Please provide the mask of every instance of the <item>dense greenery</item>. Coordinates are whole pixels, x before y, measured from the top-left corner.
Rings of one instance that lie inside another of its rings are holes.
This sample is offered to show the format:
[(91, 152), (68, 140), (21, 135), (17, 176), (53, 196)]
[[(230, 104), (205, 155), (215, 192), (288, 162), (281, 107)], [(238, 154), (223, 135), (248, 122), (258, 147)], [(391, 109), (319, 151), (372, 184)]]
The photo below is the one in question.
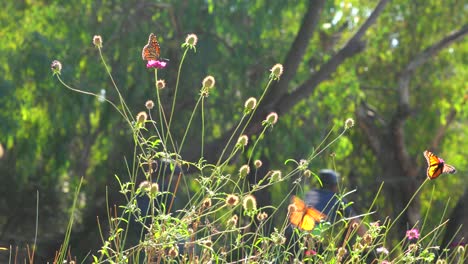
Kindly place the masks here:
[[(247, 130), (251, 142), (258, 140), (262, 128), (259, 124), (271, 110), (279, 113), (279, 122), (265, 132), (253, 151), (250, 143), (225, 169), (232, 174), (250, 159), (261, 159), (265, 164), (263, 175), (270, 170), (282, 170), (285, 176), (296, 167), (286, 159), (302, 160), (319, 149), (321, 141), (329, 142), (341, 132), (344, 120), (350, 117), (356, 118), (356, 126), (310, 162), (309, 169), (314, 172), (323, 167), (336, 168), (343, 177), (343, 190), (358, 189), (349, 196), (358, 212), (366, 212), (374, 201), (376, 212), (364, 219), (368, 222), (397, 217), (425, 178), (425, 161), (421, 153), (426, 149), (433, 150), (458, 169), (458, 173), (451, 176), (442, 175), (437, 181), (425, 182), (416, 199), (415, 214), (408, 214), (389, 236), (389, 243), (395, 242), (420, 219), (424, 220), (423, 234), (446, 219), (465, 190), (466, 161), (467, 151), (463, 144), (468, 133), (467, 118), (468, 45), (464, 36), (467, 32), (467, 10), (464, 1), (393, 1), (386, 4), (357, 42), (351, 42), (379, 3), (372, 1), (223, 1), (171, 1), (167, 3), (148, 1), (82, 1), (69, 2), (29, 1), (7, 2), (1, 15), (2, 24), (0, 50), (2, 56), (0, 100), (0, 141), (5, 152), (0, 161), (1, 192), (0, 239), (2, 246), (13, 243), (22, 247), (33, 243), (38, 215), (38, 254), (49, 260), (62, 243), (76, 186), (84, 179), (75, 214), (74, 234), (69, 243), (81, 259), (91, 249), (94, 256), (102, 244), (96, 225), (96, 217), (107, 223), (107, 206), (125, 202), (115, 175), (124, 183), (134, 176), (135, 131), (112, 106), (95, 97), (73, 92), (61, 85), (50, 71), (50, 63), (57, 58), (63, 65), (60, 77), (72, 87), (99, 94), (120, 105), (113, 81), (125, 98), (131, 121), (149, 99), (156, 100), (153, 71), (147, 70), (140, 54), (150, 32), (157, 33), (161, 47), (161, 56), (170, 60), (168, 68), (158, 71), (158, 78), (165, 79), (167, 86), (160, 94), (163, 107), (169, 116), (175, 92), (179, 66), (185, 50), (180, 47), (188, 33), (196, 33), (199, 39), (195, 52), (187, 52), (181, 71), (171, 133), (177, 147), (180, 143), (199, 96), (202, 79), (209, 74), (216, 78), (216, 85), (204, 102), (204, 136), (202, 132), (201, 112), (197, 111), (180, 154), (190, 162), (199, 162), (202, 136), (204, 140), (204, 158), (210, 163), (215, 163), (228, 138), (244, 113), (244, 101), (250, 97), (259, 98), (268, 82), (269, 69), (276, 63), (282, 63), (286, 70), (280, 81), (273, 83)], [(288, 200), (292, 190), (299, 196), (317, 184), (313, 179), (294, 186), (294, 178), (287, 178), (263, 191), (258, 200), (260, 206), (278, 206)], [(92, 37), (98, 34), (104, 38), (102, 54), (112, 75), (110, 79), (99, 52), (92, 44)], [(269, 221), (267, 234), (285, 222), (287, 209), (282, 207), (276, 221)], [(184, 186), (192, 191), (199, 187), (187, 177)], [(305, 24), (314, 25), (309, 34), (298, 34)], [(384, 181), (384, 195), (375, 196)], [(443, 231), (435, 239), (442, 243)], [(39, 197), (39, 208), (36, 212), (37, 190)]]

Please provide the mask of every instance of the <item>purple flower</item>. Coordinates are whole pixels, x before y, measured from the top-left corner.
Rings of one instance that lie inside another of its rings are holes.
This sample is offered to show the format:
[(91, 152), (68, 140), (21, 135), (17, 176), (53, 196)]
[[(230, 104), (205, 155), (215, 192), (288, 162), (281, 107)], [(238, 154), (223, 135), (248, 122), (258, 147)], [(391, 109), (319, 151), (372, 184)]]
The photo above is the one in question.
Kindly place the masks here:
[(153, 68), (162, 69), (166, 67), (167, 66), (167, 62), (165, 61), (153, 60), (149, 60), (147, 63), (146, 67), (149, 68)]
[(418, 239), (420, 235), (418, 229), (414, 228), (412, 229), (411, 229), (406, 232), (406, 236), (409, 240)]

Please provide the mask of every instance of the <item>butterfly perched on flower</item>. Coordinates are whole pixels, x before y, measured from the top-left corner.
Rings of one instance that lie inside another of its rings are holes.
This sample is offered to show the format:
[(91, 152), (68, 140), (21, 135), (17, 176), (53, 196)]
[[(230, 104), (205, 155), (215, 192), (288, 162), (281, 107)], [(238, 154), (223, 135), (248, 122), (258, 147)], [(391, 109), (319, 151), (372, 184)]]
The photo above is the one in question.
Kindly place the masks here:
[(307, 207), (304, 201), (300, 199), (293, 195), (291, 202), (293, 202), (288, 206), (289, 212), (289, 219), (292, 224), (303, 230), (308, 231), (313, 230), (316, 222), (319, 222), (327, 217), (327, 216), (316, 209), (311, 207)]
[(143, 47), (142, 52), (142, 59), (144, 60), (151, 61), (155, 61), (159, 59), (160, 55), (160, 48), (159, 43), (155, 34), (151, 33), (149, 36), (148, 43)]
[(428, 166), (427, 171), (427, 175), (431, 180), (436, 178), (442, 174), (443, 173), (455, 174), (456, 170), (453, 166), (446, 164), (444, 160), (440, 158), (431, 152), (427, 150), (425, 152), (424, 150), (424, 155), (427, 161)]

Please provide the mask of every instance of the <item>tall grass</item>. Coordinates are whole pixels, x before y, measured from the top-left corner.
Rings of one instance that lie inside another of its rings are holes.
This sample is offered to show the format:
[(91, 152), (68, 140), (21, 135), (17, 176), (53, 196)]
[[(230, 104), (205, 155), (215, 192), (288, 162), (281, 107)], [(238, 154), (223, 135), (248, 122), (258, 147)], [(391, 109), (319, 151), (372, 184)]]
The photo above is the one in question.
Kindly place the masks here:
[[(373, 206), (363, 215), (352, 217), (343, 217), (335, 223), (324, 220), (313, 231), (304, 231), (293, 226), (289, 223), (287, 206), (292, 195), (299, 191), (303, 182), (316, 175), (309, 170), (309, 163), (346, 133), (355, 124), (352, 119), (346, 120), (335, 139), (331, 136), (336, 130), (330, 132), (320, 145), (304, 160), (286, 160), (291, 164), (295, 164), (295, 168), (289, 171), (271, 171), (265, 175), (259, 175), (260, 161), (252, 161), (253, 152), (267, 135), (266, 131), (273, 130), (278, 118), (274, 112), (263, 119), (261, 134), (252, 142), (244, 133), (272, 83), (281, 78), (282, 66), (278, 64), (273, 66), (258, 103), (255, 98), (246, 103), (232, 134), (215, 161), (206, 161), (203, 155), (205, 142), (204, 123), (205, 102), (212, 89), (216, 89), (214, 76), (207, 76), (201, 83), (199, 94), (182, 138), (177, 138), (172, 132), (176, 101), (181, 71), (187, 53), (196, 48), (196, 41), (188, 38), (182, 46), (183, 56), (177, 71), (174, 97), (168, 118), (160, 98), (163, 84), (158, 78), (158, 69), (154, 67), (154, 78), (155, 88), (154, 101), (147, 102), (145, 110), (136, 115), (129, 108), (115, 83), (102, 53), (101, 46), (97, 45), (100, 56), (119, 98), (119, 102), (115, 103), (96, 94), (69, 86), (60, 76), (60, 68), (52, 67), (57, 78), (68, 89), (102, 99), (111, 104), (132, 132), (135, 146), (132, 160), (128, 162), (128, 176), (115, 176), (126, 202), (108, 212), (108, 230), (101, 230), (102, 248), (92, 256), (92, 263), (359, 263), (363, 262), (384, 263), (438, 262), (443, 263), (466, 260), (465, 248), (460, 247), (456, 250), (440, 254), (436, 244), (446, 222), (442, 222), (439, 226), (413, 231), (421, 234), (416, 237), (408, 236), (397, 242), (388, 241), (387, 237), (397, 219), (371, 222)], [(200, 157), (196, 160), (185, 160), (181, 153), (197, 113), (201, 113), (201, 136)], [(280, 204), (258, 205), (255, 197), (259, 191), (280, 184), (291, 184), (290, 192), (282, 194), (283, 198)], [(73, 221), (72, 214), (64, 244), (56, 263), (63, 263)], [(246, 164), (236, 164), (235, 157), (245, 154), (246, 147), (252, 147)], [(365, 226), (367, 230), (363, 236), (356, 235), (360, 224)], [(137, 234), (138, 242), (131, 244), (126, 242), (132, 234)], [(337, 194), (343, 202), (348, 193)], [(257, 179), (253, 185), (248, 179), (253, 176)], [(343, 203), (343, 207), (351, 205)]]

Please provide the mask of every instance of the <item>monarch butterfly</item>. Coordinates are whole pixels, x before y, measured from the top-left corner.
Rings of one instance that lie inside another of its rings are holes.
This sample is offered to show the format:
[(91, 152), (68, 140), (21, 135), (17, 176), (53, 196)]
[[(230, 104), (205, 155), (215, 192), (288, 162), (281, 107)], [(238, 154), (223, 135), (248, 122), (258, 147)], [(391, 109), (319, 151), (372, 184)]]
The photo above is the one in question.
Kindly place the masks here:
[(443, 173), (455, 174), (456, 170), (453, 166), (446, 164), (445, 164), (444, 160), (440, 158), (431, 152), (427, 150), (425, 152), (424, 150), (424, 155), (427, 161), (428, 166), (427, 171), (427, 175), (431, 180), (436, 178), (442, 174)]
[(300, 199), (293, 195), (291, 203), (288, 208), (290, 212), (289, 218), (291, 223), (296, 226), (303, 230), (308, 231), (312, 230), (315, 226), (315, 222), (320, 222), (321, 220), (326, 218), (326, 215), (322, 213), (315, 208), (307, 207), (304, 201)]
[(160, 48), (156, 35), (155, 36), (152, 32), (149, 36), (148, 43), (143, 47), (142, 52), (142, 59), (145, 60), (149, 61), (152, 60), (158, 60), (158, 59), (160, 56)]

